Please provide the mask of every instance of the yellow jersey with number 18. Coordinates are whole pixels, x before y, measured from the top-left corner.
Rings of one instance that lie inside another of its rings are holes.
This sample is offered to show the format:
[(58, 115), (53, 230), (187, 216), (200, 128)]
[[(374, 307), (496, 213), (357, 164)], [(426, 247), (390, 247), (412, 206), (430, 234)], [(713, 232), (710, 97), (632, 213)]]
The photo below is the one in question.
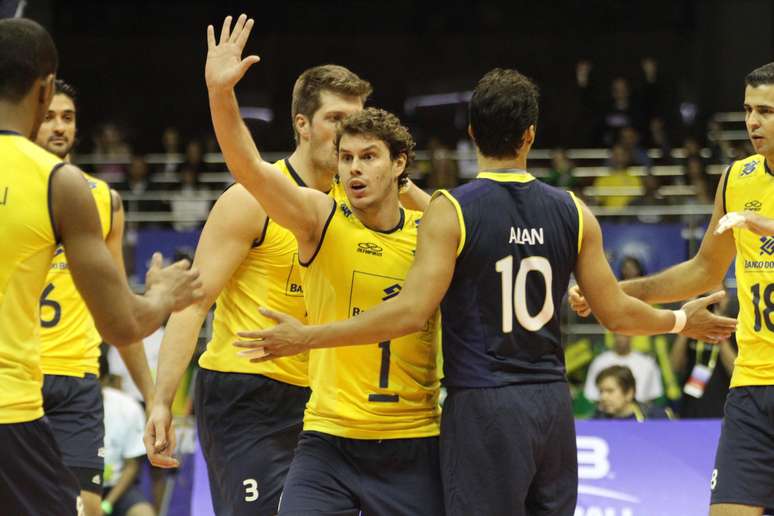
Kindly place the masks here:
[[(739, 323), (736, 335), (739, 350), (731, 380), (731, 387), (759, 385), (774, 385), (774, 236), (763, 237), (745, 229), (734, 229), (733, 234), (737, 251), (735, 265), (738, 298), (740, 307), (738, 319)], [(723, 188), (724, 212), (752, 211), (769, 218), (774, 218), (774, 175), (767, 165), (762, 155), (754, 155), (742, 160), (734, 162), (727, 171)]]
[[(41, 367), (44, 374), (48, 374), (83, 377), (87, 373), (98, 375), (101, 338), (83, 299), (77, 290), (71, 275), (63, 247), (60, 245), (55, 252), (40, 300), (40, 319), (42, 348)], [(106, 239), (111, 230), (113, 209), (110, 188), (106, 182), (84, 174), (85, 179), (95, 200), (103, 236)]]
[[(363, 345), (311, 350), (309, 361), (309, 371), (312, 394), (305, 413), (304, 429), (355, 439), (384, 439), (425, 437), (439, 435), (439, 372), (436, 365), (440, 339), (439, 328), (440, 318), (437, 311), (422, 331), (389, 341)], [(413, 259), (421, 213), (402, 209), (399, 224), (391, 231), (381, 232), (366, 228), (353, 213), (347, 202), (335, 200), (316, 254), (311, 258), (303, 277), (309, 324), (322, 324), (355, 316), (399, 294)]]
[[(237, 354), (238, 350), (233, 345), (239, 331), (269, 327), (276, 323), (260, 314), (259, 308), (264, 307), (289, 314), (301, 321), (305, 321), (304, 293), (302, 288), (297, 257), (297, 243), (292, 233), (272, 220), (267, 219), (261, 237), (254, 242), (246, 257), (226, 284), (217, 298), (213, 324), (213, 335), (199, 361), (200, 366), (213, 371), (260, 374), (285, 383), (300, 386), (308, 386), (308, 353), (255, 364)], [(283, 173), (300, 186), (307, 186), (286, 159), (273, 164)], [(235, 185), (231, 188), (245, 188), (240, 185)]]
[(64, 163), (16, 132), (0, 131), (0, 240), (3, 244), (3, 251), (0, 255), (0, 424), (6, 424), (32, 421), (43, 416), (41, 386), (39, 319), (38, 302), (57, 242), (50, 207), (50, 181), (53, 171)]

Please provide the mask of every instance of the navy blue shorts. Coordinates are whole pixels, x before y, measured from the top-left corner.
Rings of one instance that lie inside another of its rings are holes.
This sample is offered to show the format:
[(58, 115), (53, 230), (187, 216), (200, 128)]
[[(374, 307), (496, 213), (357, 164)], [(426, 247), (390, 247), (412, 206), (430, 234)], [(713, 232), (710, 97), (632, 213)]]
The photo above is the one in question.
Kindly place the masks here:
[(77, 479), (62, 462), (62, 456), (45, 417), (31, 422), (8, 424), (0, 424), (0, 510), (1, 514), (48, 516), (77, 515), (77, 499), (80, 490)]
[(575, 428), (569, 388), (565, 382), (516, 385), (494, 388), (450, 390), (444, 405), (441, 423), (441, 466), (447, 514), (465, 516), (477, 514), (492, 516), (572, 516), (576, 505), (578, 484)]
[(715, 467), (711, 477), (711, 504), (739, 504), (760, 507), (774, 507), (774, 386), (749, 386), (733, 388), (729, 391), (725, 406), (725, 414), (715, 462)]
[(97, 377), (89, 373), (84, 378), (58, 375), (44, 375), (43, 392), (44, 409), (57, 443), (62, 453), (63, 462), (71, 469), (78, 479), (82, 490), (102, 494), (102, 479), (104, 468), (104, 415), (101, 385)]
[(305, 431), (301, 435), (295, 457), (286, 480), (279, 511), (280, 516), (322, 515), (331, 516), (356, 516), (360, 513), (369, 516), (440, 516), (444, 514), (440, 475), (437, 437), (377, 440), (347, 439), (317, 432)]
[(304, 410), (311, 392), (309, 388), (295, 386), (257, 374), (225, 373), (200, 368), (196, 380), (195, 405), (198, 434), (207, 465), (214, 510), (219, 515), (276, 515), (284, 481), (291, 463), (302, 427)]
[[(113, 506), (111, 516), (126, 516), (131, 509), (137, 505), (144, 503), (150, 505), (150, 503), (142, 493), (137, 485), (135, 484), (125, 491), (123, 495), (119, 498)], [(112, 487), (104, 490), (103, 499), (107, 497), (112, 488)]]

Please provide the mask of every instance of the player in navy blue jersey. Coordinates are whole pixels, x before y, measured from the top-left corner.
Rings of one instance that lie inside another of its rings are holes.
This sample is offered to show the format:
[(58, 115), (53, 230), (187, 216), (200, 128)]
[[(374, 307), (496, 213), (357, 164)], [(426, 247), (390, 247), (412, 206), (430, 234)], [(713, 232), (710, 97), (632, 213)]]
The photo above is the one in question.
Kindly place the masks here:
[(732, 333), (736, 320), (714, 316), (705, 308), (722, 297), (722, 292), (687, 304), (680, 311), (658, 310), (622, 293), (604, 255), (600, 226), (587, 207), (570, 193), (541, 183), (527, 171), (527, 156), (534, 141), (538, 112), (537, 86), (515, 70), (494, 69), (480, 80), (471, 99), (469, 133), (477, 148), (478, 178), (449, 192), (437, 191), (421, 223), (415, 261), (399, 295), (350, 319), (322, 326), (303, 326), (285, 314), (269, 314), (281, 323), (272, 329), (244, 333), (259, 360), (292, 354), (311, 348), (382, 341), (421, 329), (441, 303), (445, 381), (449, 392), (441, 422), (441, 462), (446, 511), (452, 515), (573, 515), (577, 495), (577, 456), (571, 400), (566, 378), (558, 312), (573, 272), (600, 322), (615, 333), (642, 335), (676, 332), (712, 341)]

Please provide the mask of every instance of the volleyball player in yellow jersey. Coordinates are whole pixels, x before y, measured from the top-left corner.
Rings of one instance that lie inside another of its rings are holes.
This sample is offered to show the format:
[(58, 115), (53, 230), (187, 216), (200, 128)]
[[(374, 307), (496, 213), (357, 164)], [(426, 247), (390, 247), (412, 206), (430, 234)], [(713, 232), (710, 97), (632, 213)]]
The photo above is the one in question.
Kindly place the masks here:
[[(101, 338), (83, 300), (77, 290), (70, 274), (64, 250), (60, 245), (56, 251), (40, 301), (42, 353), (41, 366), (44, 376), (43, 395), (45, 412), (63, 456), (64, 461), (78, 479), (82, 489), (81, 495), (86, 515), (99, 514), (102, 491), (104, 432), (102, 397), (98, 375)], [(64, 161), (69, 162), (69, 154), (76, 141), (77, 125), (76, 91), (72, 86), (57, 79), (53, 98), (37, 136), (36, 143)], [(121, 196), (104, 181), (85, 175), (96, 204), (103, 236), (119, 271), (124, 272), (122, 249), (124, 218)], [(153, 387), (153, 381), (141, 341), (117, 348), (145, 399), (149, 402)]]
[[(271, 219), (288, 228), (298, 240), (299, 261), (304, 267), (304, 293), (309, 321), (319, 322), (352, 316), (398, 293), (413, 256), (420, 213), (400, 208), (397, 186), (405, 180), (414, 145), (409, 133), (390, 113), (370, 108), (345, 118), (340, 129), (338, 175), (349, 200), (337, 200), (311, 189), (298, 187), (269, 163), (263, 162), (239, 114), (233, 88), (256, 57), (241, 60), (241, 53), (253, 22), (242, 15), (231, 34), (229, 17), (224, 24), (219, 45), (215, 43), (213, 28), (209, 27), (206, 75), (215, 130), (228, 167), (244, 187), (257, 198)], [(356, 514), (359, 509), (368, 514), (442, 514), (437, 441), (439, 425), (436, 316), (421, 331), (394, 341), (356, 347), (313, 350), (309, 356), (309, 379), (312, 393), (304, 418), (304, 427), (284, 488), (279, 514)]]
[[(739, 351), (731, 378), (731, 387), (726, 401), (723, 427), (716, 455), (715, 468), (711, 474), (711, 516), (758, 516), (767, 507), (774, 507), (774, 317), (774, 259), (774, 240), (770, 218), (774, 217), (774, 63), (769, 63), (747, 74), (744, 103), (747, 130), (757, 154), (731, 164), (722, 177), (715, 198), (713, 215), (699, 251), (693, 258), (656, 275), (621, 283), (624, 290), (631, 295), (652, 303), (669, 302), (690, 297), (720, 285), (735, 254), (735, 267), (739, 305), (739, 325), (736, 335)], [(573, 308), (583, 316), (590, 311), (579, 290), (570, 294)]]
[(171, 310), (183, 308), (199, 298), (197, 273), (183, 262), (164, 269), (159, 268), (160, 256), (156, 256), (146, 281), (148, 288), (144, 296), (134, 296), (112, 260), (101, 234), (96, 208), (82, 172), (32, 143), (51, 102), (58, 59), (56, 48), (48, 33), (35, 22), (19, 19), (0, 20), (0, 238), (6, 245), (0, 256), (0, 454), (0, 506), (5, 514), (76, 515), (77, 480), (65, 467), (42, 408), (38, 303), (56, 246), (61, 242), (66, 250), (73, 279), (92, 313), (100, 333), (116, 345), (126, 345), (150, 333), (158, 327)]

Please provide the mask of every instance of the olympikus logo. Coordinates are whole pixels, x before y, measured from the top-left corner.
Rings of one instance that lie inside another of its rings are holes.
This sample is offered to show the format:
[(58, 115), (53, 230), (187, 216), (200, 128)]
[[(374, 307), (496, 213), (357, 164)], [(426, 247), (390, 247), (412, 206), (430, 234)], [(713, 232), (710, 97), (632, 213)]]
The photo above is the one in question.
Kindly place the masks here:
[(746, 211), (758, 211), (762, 208), (762, 204), (760, 201), (756, 200), (752, 200), (745, 203), (744, 208)]
[(381, 257), (383, 253), (383, 249), (375, 243), (367, 242), (362, 242), (358, 244), (357, 252), (375, 256)]
[(765, 254), (770, 256), (774, 254), (774, 237), (761, 237), (760, 240), (762, 243), (760, 249), (760, 253), (761, 255)]
[(746, 176), (750, 174), (755, 170), (759, 163), (758, 161), (753, 161), (748, 163), (743, 167), (743, 168), (740, 174), (740, 178)]

